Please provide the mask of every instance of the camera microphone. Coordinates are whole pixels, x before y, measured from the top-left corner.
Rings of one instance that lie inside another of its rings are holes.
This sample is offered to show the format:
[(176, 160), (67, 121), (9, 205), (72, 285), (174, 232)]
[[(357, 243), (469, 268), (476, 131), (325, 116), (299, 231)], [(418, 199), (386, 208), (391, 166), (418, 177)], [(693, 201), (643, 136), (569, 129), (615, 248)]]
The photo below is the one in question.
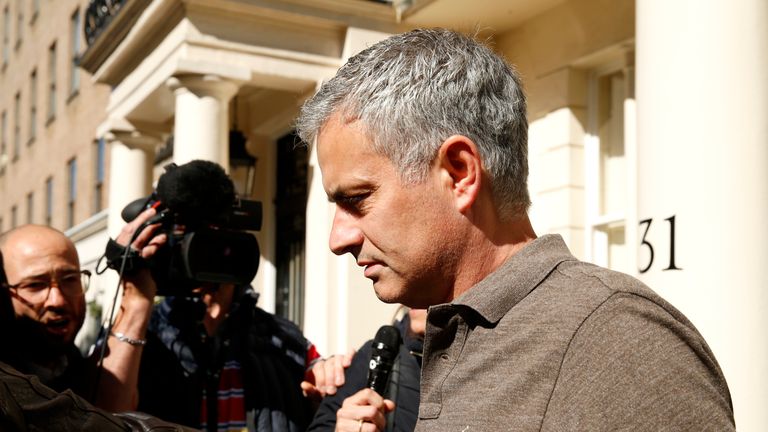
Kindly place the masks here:
[(234, 185), (221, 166), (213, 162), (201, 160), (194, 160), (182, 165), (170, 164), (165, 167), (165, 173), (160, 176), (156, 189), (156, 197), (165, 207), (178, 216), (181, 223), (195, 225), (201, 222), (210, 223), (222, 223), (236, 202), (236, 196)]
[(372, 348), (367, 380), (367, 387), (372, 389), (380, 395), (385, 396), (386, 389), (395, 360), (398, 354), (401, 343), (401, 337), (400, 333), (396, 327), (389, 325), (383, 325), (377, 332), (372, 344)]

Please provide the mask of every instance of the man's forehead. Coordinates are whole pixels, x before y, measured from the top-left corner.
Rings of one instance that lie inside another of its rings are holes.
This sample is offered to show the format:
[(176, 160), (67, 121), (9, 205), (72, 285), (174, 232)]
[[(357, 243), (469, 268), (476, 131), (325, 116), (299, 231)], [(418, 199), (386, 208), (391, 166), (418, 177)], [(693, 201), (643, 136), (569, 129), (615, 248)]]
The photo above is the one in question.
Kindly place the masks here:
[(10, 234), (5, 240), (2, 246), (2, 250), (6, 266), (7, 270), (22, 271), (26, 274), (41, 271), (41, 267), (48, 267), (53, 266), (58, 268), (42, 269), (47, 271), (79, 267), (79, 260), (76, 249), (70, 240), (61, 233), (49, 228), (31, 227), (27, 229), (21, 229)]

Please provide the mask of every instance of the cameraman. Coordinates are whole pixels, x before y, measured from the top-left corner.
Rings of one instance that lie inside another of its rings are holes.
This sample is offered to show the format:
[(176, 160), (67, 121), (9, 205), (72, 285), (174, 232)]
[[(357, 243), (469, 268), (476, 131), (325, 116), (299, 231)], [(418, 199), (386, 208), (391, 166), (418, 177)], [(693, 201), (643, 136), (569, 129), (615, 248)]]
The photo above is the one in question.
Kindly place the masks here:
[[(312, 408), (299, 387), (309, 367), (319, 356), (314, 347), (290, 321), (266, 312), (256, 306), (258, 296), (249, 285), (199, 283), (195, 289), (175, 289), (141, 319), (132, 318), (132, 322), (147, 323), (110, 338), (110, 348), (118, 341), (124, 350), (131, 350), (133, 371), (125, 371), (124, 391), (126, 395), (138, 394), (138, 399), (123, 397), (121, 403), (132, 403), (123, 409), (136, 409), (178, 423), (210, 431), (240, 429), (257, 430), (304, 431), (312, 418)], [(152, 258), (167, 238), (140, 233), (130, 247), (144, 258)], [(155, 209), (148, 209), (127, 224), (115, 241), (124, 248), (140, 227), (156, 215)], [(132, 280), (143, 279), (142, 291), (152, 298), (157, 292), (157, 281), (145, 266), (139, 265), (131, 273)], [(231, 183), (219, 166), (214, 172)]]

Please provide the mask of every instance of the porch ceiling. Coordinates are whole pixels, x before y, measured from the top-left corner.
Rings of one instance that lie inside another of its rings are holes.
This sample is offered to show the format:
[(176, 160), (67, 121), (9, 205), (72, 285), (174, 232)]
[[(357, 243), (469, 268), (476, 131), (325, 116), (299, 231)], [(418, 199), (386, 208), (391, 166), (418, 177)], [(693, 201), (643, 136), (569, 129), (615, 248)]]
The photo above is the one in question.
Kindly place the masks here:
[(471, 31), (475, 29), (497, 33), (505, 32), (519, 26), (525, 21), (568, 0), (436, 0), (406, 15), (403, 21), (409, 26), (418, 27), (450, 27), (458, 30)]

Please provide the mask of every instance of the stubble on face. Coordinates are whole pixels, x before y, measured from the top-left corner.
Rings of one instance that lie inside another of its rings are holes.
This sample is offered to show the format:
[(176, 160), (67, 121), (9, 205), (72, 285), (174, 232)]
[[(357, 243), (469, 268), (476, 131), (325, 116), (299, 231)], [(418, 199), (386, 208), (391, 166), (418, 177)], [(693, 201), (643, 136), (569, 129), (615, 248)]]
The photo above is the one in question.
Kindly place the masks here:
[(450, 204), (449, 197), (440, 182), (439, 173), (431, 173), (425, 182), (414, 184), (403, 183), (389, 159), (373, 151), (369, 141), (354, 123), (345, 123), (333, 117), (318, 135), (318, 158), (323, 178), (323, 184), (330, 201), (336, 204), (336, 213), (329, 242), (332, 250), (339, 255), (350, 252), (363, 269), (365, 276), (371, 280), (378, 299), (388, 303), (401, 303), (414, 307), (427, 307), (450, 299), (451, 279), (461, 249), (457, 247), (451, 226), (457, 217)]
[[(30, 225), (19, 228), (3, 241), (2, 249), (8, 282), (14, 284), (29, 278), (50, 278), (63, 272), (79, 271), (79, 260), (73, 244), (62, 233), (47, 227)], [(60, 292), (53, 294), (49, 291), (49, 298), (53, 295), (59, 296), (60, 302), (49, 301), (33, 304), (18, 295), (12, 297), (13, 308), (19, 330), (25, 330), (29, 339), (37, 340), (40, 344), (55, 348), (67, 347), (72, 344), (85, 318), (85, 299), (82, 293), (69, 299)]]

